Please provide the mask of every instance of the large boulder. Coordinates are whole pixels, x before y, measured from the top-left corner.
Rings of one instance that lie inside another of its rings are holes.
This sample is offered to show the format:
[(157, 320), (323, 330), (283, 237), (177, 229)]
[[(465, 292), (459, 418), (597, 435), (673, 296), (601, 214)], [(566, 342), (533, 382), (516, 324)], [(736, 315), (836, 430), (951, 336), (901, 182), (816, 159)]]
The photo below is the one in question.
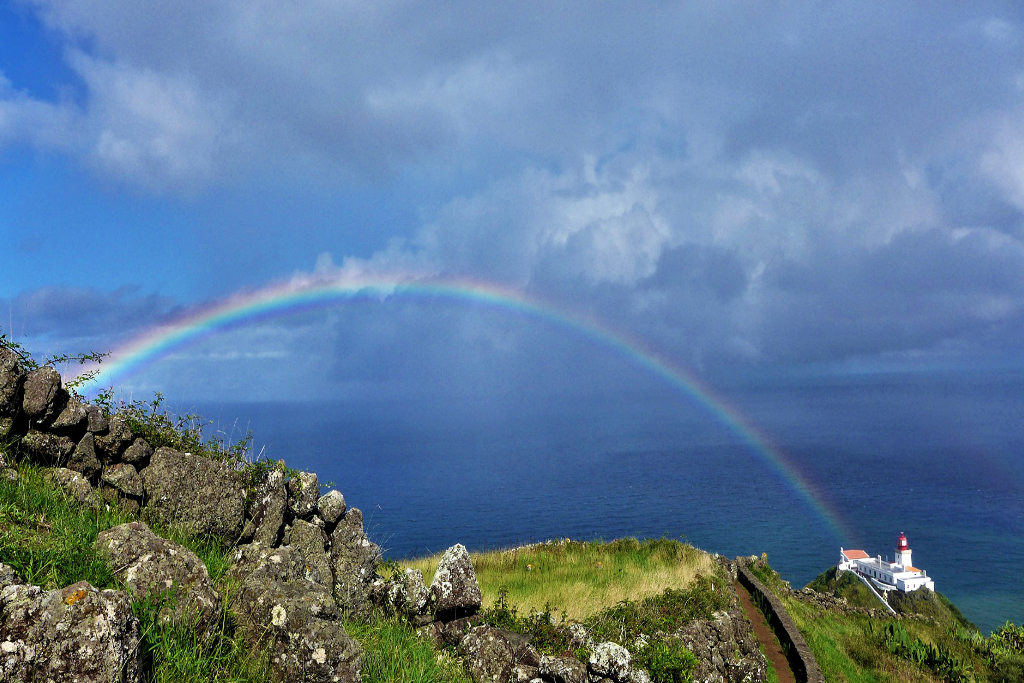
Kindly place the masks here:
[(554, 683), (588, 683), (588, 678), (587, 666), (574, 657), (564, 656), (553, 657), (545, 655), (541, 659), (539, 670), (541, 676)]
[[(20, 357), (12, 350), (0, 347), (0, 419), (7, 418), (11, 420), (21, 411), (23, 400), (23, 386), (26, 373), (22, 367)], [(6, 435), (0, 432), (0, 438)]]
[(88, 416), (85, 405), (76, 397), (70, 397), (62, 410), (49, 428), (56, 432), (66, 434), (78, 440), (86, 430)]
[(300, 472), (289, 480), (287, 485), (289, 496), (288, 508), (291, 517), (296, 518), (308, 519), (316, 509), (317, 503), (320, 497), (320, 490), (317, 475), (311, 472)]
[(102, 470), (102, 466), (96, 455), (93, 433), (86, 432), (74, 449), (67, 463), (66, 468), (79, 472), (89, 481), (95, 481)]
[(132, 443), (124, 452), (121, 457), (123, 461), (137, 468), (144, 468), (148, 463), (154, 452), (152, 448), (146, 440), (141, 438), (136, 438)]
[(24, 380), (22, 408), (27, 418), (36, 424), (45, 426), (50, 424), (62, 410), (67, 400), (67, 393), (62, 390), (60, 374), (53, 368), (48, 366), (43, 366), (28, 373)]
[(333, 581), (333, 576), (330, 565), (329, 557), (326, 552), (328, 540), (322, 529), (311, 523), (297, 518), (293, 524), (284, 534), (283, 545), (298, 549), (306, 559), (306, 579), (331, 589)]
[(19, 445), (20, 450), (32, 460), (41, 464), (53, 466), (63, 466), (69, 462), (76, 445), (70, 438), (34, 429), (30, 429), (22, 439)]
[(134, 683), (140, 680), (137, 655), (139, 646), (139, 623), (132, 612), (128, 596), (122, 591), (100, 590), (83, 581), (62, 589), (45, 592), (37, 586), (10, 584), (0, 590), (0, 681), (74, 681), (78, 683)]
[(97, 549), (107, 557), (117, 576), (132, 596), (160, 600), (158, 619), (164, 623), (172, 622), (190, 626), (205, 637), (214, 632), (221, 610), (221, 596), (214, 588), (205, 564), (191, 551), (177, 543), (157, 536), (143, 522), (130, 522), (99, 533), (96, 543)]
[(288, 502), (288, 493), (284, 473), (276, 468), (267, 471), (257, 485), (246, 516), (248, 520), (242, 534), (241, 539), (246, 542), (251, 541), (270, 547), (278, 545)]
[(320, 497), (317, 502), (317, 514), (326, 524), (328, 529), (332, 529), (335, 524), (340, 520), (345, 513), (347, 508), (345, 498), (338, 490), (332, 490)]
[(245, 496), (245, 485), (243, 476), (224, 463), (162, 447), (153, 454), (149, 465), (141, 473), (145, 495), (144, 507), (142, 514), (144, 521), (165, 526), (177, 526), (192, 534), (214, 536), (226, 545), (232, 544), (241, 533)]
[(588, 663), (588, 667), (591, 673), (600, 678), (608, 678), (621, 683), (626, 683), (631, 680), (631, 675), (633, 670), (631, 655), (627, 649), (613, 642), (603, 642), (596, 645), (593, 649)]
[(358, 508), (349, 508), (331, 535), (331, 551), (330, 555), (331, 567), (334, 578), (334, 596), (340, 608), (353, 615), (364, 615), (370, 610), (370, 590), (373, 583), (378, 577), (376, 570), (381, 558), (380, 548), (368, 539), (364, 533), (362, 513)]
[(523, 678), (529, 680), (538, 674), (538, 667), (541, 662), (540, 656), (534, 648), (529, 645), (527, 636), (491, 626), (478, 626), (469, 630), (463, 637), (458, 646), (458, 651), (463, 657), (466, 668), (476, 683), (513, 683)]
[(77, 501), (79, 505), (94, 510), (101, 510), (103, 506), (102, 498), (92, 487), (82, 474), (73, 470), (65, 468), (54, 468), (47, 473), (47, 477), (64, 491), (68, 496)]
[(314, 582), (306, 556), (298, 545), (268, 548), (258, 543), (238, 547), (226, 578), (239, 586), (233, 600), (234, 611), (239, 615), (239, 625), (246, 640), (252, 645), (261, 644), (272, 652), (271, 662), (276, 678), (283, 681), (360, 681), (362, 648), (348, 636), (338, 619), (339, 613), (328, 586)]
[(440, 619), (445, 621), (474, 613), (479, 610), (482, 602), (482, 596), (467, 549), (461, 544), (456, 544), (445, 551), (439, 563), (429, 590), (429, 607)]
[(115, 462), (119, 460), (122, 454), (133, 441), (133, 436), (127, 419), (120, 414), (116, 414), (109, 419), (107, 433), (95, 435), (95, 445), (100, 454), (101, 458), (104, 462)]

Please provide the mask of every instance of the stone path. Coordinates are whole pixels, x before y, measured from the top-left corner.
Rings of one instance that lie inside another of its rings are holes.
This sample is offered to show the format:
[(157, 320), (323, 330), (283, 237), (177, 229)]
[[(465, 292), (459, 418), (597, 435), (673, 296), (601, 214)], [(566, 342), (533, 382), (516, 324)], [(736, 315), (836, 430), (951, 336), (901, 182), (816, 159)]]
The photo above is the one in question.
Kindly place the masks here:
[(762, 646), (766, 656), (773, 666), (777, 674), (779, 683), (796, 683), (794, 674), (777, 638), (762, 613), (754, 603), (748, 590), (737, 580), (734, 586), (744, 613), (752, 625), (756, 636)]

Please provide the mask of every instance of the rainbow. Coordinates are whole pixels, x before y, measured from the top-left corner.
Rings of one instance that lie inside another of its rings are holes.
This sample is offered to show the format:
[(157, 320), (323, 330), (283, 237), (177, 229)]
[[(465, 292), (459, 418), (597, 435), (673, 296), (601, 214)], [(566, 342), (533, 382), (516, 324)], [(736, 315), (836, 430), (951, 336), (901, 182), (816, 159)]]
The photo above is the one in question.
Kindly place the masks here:
[(100, 365), (83, 366), (77, 374), (94, 371), (98, 374), (84, 386), (91, 391), (122, 381), (141, 369), (170, 354), (224, 331), (274, 317), (355, 301), (381, 301), (390, 297), (438, 298), (483, 305), (518, 313), (590, 339), (664, 381), (707, 411), (764, 461), (828, 526), (837, 539), (844, 542), (852, 537), (836, 513), (830, 510), (825, 500), (782, 451), (772, 445), (770, 439), (688, 370), (648, 347), (642, 342), (594, 320), (528, 296), (523, 292), (487, 282), (462, 278), (424, 278), (406, 274), (377, 275), (342, 278), (304, 279), (239, 293), (222, 301), (201, 307), (167, 324), (151, 328), (115, 349)]

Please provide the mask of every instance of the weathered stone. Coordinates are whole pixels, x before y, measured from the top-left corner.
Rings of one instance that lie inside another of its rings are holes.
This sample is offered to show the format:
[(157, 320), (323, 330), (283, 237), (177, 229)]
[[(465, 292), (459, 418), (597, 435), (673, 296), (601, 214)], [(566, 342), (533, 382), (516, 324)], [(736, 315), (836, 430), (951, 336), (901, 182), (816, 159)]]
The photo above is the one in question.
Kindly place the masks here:
[(554, 683), (587, 683), (588, 679), (587, 666), (574, 657), (550, 657), (546, 655), (541, 658), (539, 669), (540, 675)]
[(121, 457), (124, 462), (132, 465), (138, 468), (142, 468), (146, 466), (152, 456), (154, 451), (145, 439), (137, 438), (132, 443), (124, 452)]
[(113, 465), (109, 465), (104, 468), (101, 475), (101, 483), (106, 486), (112, 487), (124, 495), (139, 498), (143, 497), (144, 491), (142, 479), (138, 472), (131, 464), (123, 463), (118, 463)]
[(521, 664), (516, 664), (513, 670), (512, 679), (512, 683), (542, 683), (540, 676), (538, 667)]
[(712, 620), (702, 619), (689, 623), (673, 636), (698, 658), (698, 666), (694, 673), (694, 680), (751, 681), (765, 680), (767, 664), (750, 623), (737, 605), (728, 611), (716, 612)]
[(0, 591), (7, 586), (21, 583), (21, 582), (15, 571), (11, 566), (1, 563), (0, 564)]
[(376, 568), (380, 560), (380, 548), (368, 539), (363, 530), (362, 512), (357, 508), (350, 508), (338, 524), (331, 536), (331, 567), (334, 578), (334, 596), (340, 608), (350, 614), (362, 615), (368, 612), (370, 605), (370, 585), (377, 577)]
[[(651, 683), (650, 676), (647, 671), (641, 668), (634, 668), (631, 673), (630, 678), (630, 683)], [(740, 679), (744, 681), (751, 681), (755, 679)]]
[(278, 545), (283, 525), (288, 495), (283, 471), (276, 469), (270, 469), (258, 484), (247, 514), (248, 520), (241, 536), (242, 540), (255, 542), (271, 547)]
[(306, 519), (313, 514), (320, 496), (319, 485), (317, 475), (311, 472), (302, 472), (288, 480), (289, 501), (288, 506), (289, 512), (292, 517)]
[(457, 544), (447, 549), (439, 563), (429, 590), (429, 608), (443, 620), (456, 616), (475, 613), (481, 607), (482, 597), (468, 552), (463, 545)]
[(64, 433), (76, 439), (80, 438), (86, 427), (88, 416), (85, 406), (77, 397), (70, 397), (67, 401), (63, 409), (53, 422), (50, 428), (55, 432)]
[(145, 494), (144, 520), (164, 526), (178, 526), (195, 535), (212, 535), (228, 546), (237, 539), (242, 529), (245, 487), (242, 475), (223, 463), (162, 447), (155, 452), (148, 466), (141, 473)]
[(338, 490), (333, 490), (322, 496), (317, 500), (317, 511), (320, 518), (329, 526), (337, 523), (346, 512), (346, 503), (343, 495)]
[(53, 368), (48, 366), (43, 366), (28, 373), (24, 380), (22, 408), (26, 416), (36, 424), (47, 425), (60, 413), (67, 398), (67, 394), (62, 390), (60, 374)]
[(602, 642), (595, 646), (589, 659), (588, 666), (590, 672), (597, 676), (610, 678), (621, 683), (629, 683), (632, 670), (631, 655), (627, 649), (613, 642)]
[(275, 549), (256, 544), (238, 547), (227, 578), (240, 584), (234, 599), (235, 612), (240, 616), (240, 625), (248, 642), (269, 644), (275, 676), (280, 680), (327, 681), (360, 681), (362, 649), (347, 635), (338, 620), (339, 612), (328, 587), (312, 581), (305, 556), (298, 546), (285, 546)]
[(139, 640), (139, 622), (133, 615), (127, 593), (110, 590), (100, 591), (83, 581), (62, 589), (44, 592), (38, 586), (8, 585), (0, 591), (0, 681), (74, 681), (84, 683), (139, 682), (138, 652)]
[(214, 588), (205, 565), (197, 556), (185, 547), (156, 535), (143, 522), (130, 522), (99, 533), (95, 546), (108, 558), (118, 577), (132, 596), (156, 599), (163, 598), (157, 617), (163, 623), (177, 623), (190, 626), (206, 638), (213, 632), (221, 612), (221, 596)]
[(14, 351), (6, 348), (0, 348), (0, 417), (13, 418), (21, 411), (23, 402), (23, 386), (26, 373), (22, 367), (20, 359)]
[(99, 434), (107, 432), (109, 428), (109, 423), (107, 418), (103, 411), (99, 406), (91, 405), (86, 405), (87, 419), (87, 429), (90, 433)]
[(15, 436), (24, 432), (27, 422), (23, 415), (7, 416), (0, 417), (0, 440), (7, 440), (10, 436)]
[(428, 592), (421, 570), (406, 568), (403, 573), (395, 576), (384, 586), (386, 604), (398, 614), (411, 618), (424, 614), (428, 601)]
[(92, 487), (82, 474), (67, 468), (54, 468), (47, 473), (48, 478), (63, 490), (67, 495), (75, 500), (84, 507), (95, 510), (102, 510), (102, 500), (100, 496)]
[(310, 523), (300, 519), (296, 519), (292, 527), (287, 530), (284, 536), (284, 545), (298, 549), (306, 559), (306, 578), (313, 582), (324, 586), (330, 589), (333, 583), (333, 575), (331, 571), (329, 558), (325, 550), (328, 540), (322, 529)]
[(588, 629), (583, 625), (576, 622), (571, 622), (565, 629), (566, 636), (571, 648), (576, 649), (584, 648), (589, 649), (593, 648), (595, 643)]
[(503, 636), (502, 629), (489, 626), (480, 626), (470, 630), (464, 637), (458, 647), (459, 654), (463, 656), (466, 669), (476, 683), (510, 683), (515, 665), (513, 645)]
[(0, 469), (0, 480), (8, 482), (12, 484), (16, 484), (20, 481), (20, 477), (17, 471), (12, 468), (7, 468), (3, 469)]
[(81, 473), (84, 477), (90, 481), (95, 481), (102, 469), (102, 465), (96, 455), (93, 434), (86, 432), (75, 448), (67, 464), (67, 468)]
[(95, 436), (95, 444), (103, 462), (115, 462), (132, 442), (133, 438), (127, 419), (116, 413), (109, 421), (107, 434)]
[(23, 438), (19, 445), (21, 451), (34, 461), (46, 465), (64, 465), (68, 463), (76, 445), (74, 441), (65, 436), (60, 436), (47, 432), (31, 429)]

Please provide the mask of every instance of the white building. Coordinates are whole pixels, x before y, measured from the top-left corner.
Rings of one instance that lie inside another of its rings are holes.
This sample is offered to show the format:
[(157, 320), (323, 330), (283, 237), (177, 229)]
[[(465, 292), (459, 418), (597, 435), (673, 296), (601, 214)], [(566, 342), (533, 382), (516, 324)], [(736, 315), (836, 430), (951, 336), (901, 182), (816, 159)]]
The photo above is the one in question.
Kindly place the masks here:
[(882, 590), (898, 590), (904, 592), (910, 592), (923, 587), (935, 591), (934, 581), (923, 570), (912, 566), (911, 553), (905, 535), (901, 532), (897, 545), (894, 562), (884, 561), (880, 555), (872, 559), (862, 550), (846, 550), (842, 548), (838, 570), (854, 571)]

